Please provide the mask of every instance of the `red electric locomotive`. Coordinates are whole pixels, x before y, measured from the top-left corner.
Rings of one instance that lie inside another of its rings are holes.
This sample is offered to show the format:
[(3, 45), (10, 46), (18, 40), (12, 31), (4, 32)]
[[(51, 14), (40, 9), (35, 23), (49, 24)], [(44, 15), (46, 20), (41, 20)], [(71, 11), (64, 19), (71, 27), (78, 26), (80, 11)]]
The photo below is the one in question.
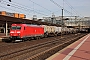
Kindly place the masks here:
[(42, 37), (44, 36), (44, 28), (42, 26), (36, 25), (22, 24), (13, 24), (11, 25), (10, 34), (10, 40), (15, 41), (16, 40), (20, 40), (24, 41), (25, 39), (35, 37), (33, 38)]

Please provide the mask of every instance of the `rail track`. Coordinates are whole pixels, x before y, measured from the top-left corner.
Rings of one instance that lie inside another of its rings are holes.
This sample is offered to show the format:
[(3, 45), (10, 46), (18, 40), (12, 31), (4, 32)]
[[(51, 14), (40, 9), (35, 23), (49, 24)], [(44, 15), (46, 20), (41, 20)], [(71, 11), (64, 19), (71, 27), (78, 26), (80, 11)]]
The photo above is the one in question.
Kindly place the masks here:
[(28, 60), (44, 60), (51, 55), (55, 53), (61, 49), (72, 43), (80, 38), (85, 35), (87, 34), (69, 34), (71, 35), (66, 35), (61, 38), (59, 37), (61, 36), (56, 37), (44, 38), (45, 39), (35, 40), (29, 41), (17, 43), (15, 43), (5, 46), (7, 45), (0, 46), (0, 59), (3, 60), (25, 60), (23, 59)]

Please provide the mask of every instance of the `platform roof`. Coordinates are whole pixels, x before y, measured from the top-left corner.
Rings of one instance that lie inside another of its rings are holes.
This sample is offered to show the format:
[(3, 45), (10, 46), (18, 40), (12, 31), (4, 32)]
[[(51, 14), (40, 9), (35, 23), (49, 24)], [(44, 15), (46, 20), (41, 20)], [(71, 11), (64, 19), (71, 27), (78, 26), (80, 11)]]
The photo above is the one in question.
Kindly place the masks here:
[(16, 23), (20, 23), (33, 24), (39, 24), (42, 25), (40, 24), (45, 25), (54, 25), (59, 26), (59, 25), (47, 23), (45, 22), (33, 21), (35, 20), (24, 19), (18, 18), (7, 16), (0, 15), (0, 25), (3, 24), (5, 24), (7, 20), (8, 25), (9, 24)]

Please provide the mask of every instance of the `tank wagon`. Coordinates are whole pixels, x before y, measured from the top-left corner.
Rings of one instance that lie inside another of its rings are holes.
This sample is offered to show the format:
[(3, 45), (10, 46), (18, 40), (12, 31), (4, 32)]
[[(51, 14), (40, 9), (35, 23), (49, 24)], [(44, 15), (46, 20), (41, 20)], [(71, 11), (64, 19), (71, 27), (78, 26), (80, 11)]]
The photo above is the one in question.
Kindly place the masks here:
[(29, 37), (29, 39), (32, 38), (39, 39), (39, 38), (52, 36), (56, 36), (61, 34), (62, 33), (63, 34), (76, 33), (77, 29), (64, 27), (51, 26), (45, 25), (36, 25), (22, 24), (13, 24), (11, 25), (10, 34), (10, 40), (14, 41), (18, 39), (23, 40), (21, 41), (28, 40)]
[(53, 26), (41, 25), (44, 29), (44, 35), (45, 37), (52, 36), (56, 36), (61, 34), (61, 30), (62, 28), (61, 27)]

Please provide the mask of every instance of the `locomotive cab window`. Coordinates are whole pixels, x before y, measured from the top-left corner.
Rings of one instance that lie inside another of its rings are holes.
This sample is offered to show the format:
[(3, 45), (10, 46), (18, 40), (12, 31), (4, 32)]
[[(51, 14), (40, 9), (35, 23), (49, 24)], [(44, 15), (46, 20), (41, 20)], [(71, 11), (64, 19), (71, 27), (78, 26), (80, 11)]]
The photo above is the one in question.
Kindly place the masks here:
[(17, 26), (16, 30), (17, 28), (17, 30), (21, 30), (21, 26)]
[(11, 29), (14, 30), (21, 30), (21, 26), (12, 26)]
[(11, 29), (14, 30), (16, 29), (16, 26), (12, 26)]

